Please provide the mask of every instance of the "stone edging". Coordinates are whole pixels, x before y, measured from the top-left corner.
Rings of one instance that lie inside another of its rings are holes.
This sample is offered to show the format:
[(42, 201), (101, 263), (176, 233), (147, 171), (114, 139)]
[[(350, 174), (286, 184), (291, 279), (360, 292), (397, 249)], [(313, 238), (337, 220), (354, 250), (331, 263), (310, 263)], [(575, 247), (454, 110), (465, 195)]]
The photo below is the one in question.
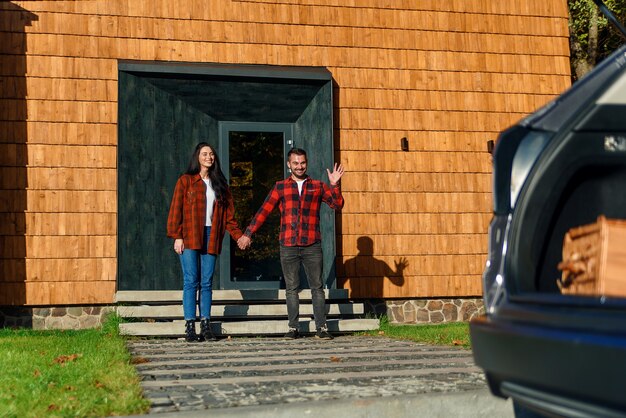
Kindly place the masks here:
[(115, 310), (114, 306), (103, 305), (105, 306), (78, 306), (56, 307), (35, 307), (31, 308), (19, 307), (0, 307), (0, 327), (15, 328), (29, 328), (37, 330), (66, 329), (83, 329), (94, 328), (100, 326), (105, 315)]
[(484, 306), (482, 298), (469, 298), (465, 299), (421, 299), (387, 300), (369, 301), (369, 311), (378, 314), (386, 314), (390, 323), (397, 324), (434, 324), (448, 322), (468, 321), (475, 317), (484, 313)]

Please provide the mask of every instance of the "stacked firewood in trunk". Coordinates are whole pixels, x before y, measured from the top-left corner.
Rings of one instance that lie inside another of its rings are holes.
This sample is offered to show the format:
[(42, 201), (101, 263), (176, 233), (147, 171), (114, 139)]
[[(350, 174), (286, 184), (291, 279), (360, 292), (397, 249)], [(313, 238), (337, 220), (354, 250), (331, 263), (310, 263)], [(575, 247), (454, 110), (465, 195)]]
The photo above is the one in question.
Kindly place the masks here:
[(592, 296), (607, 296), (626, 297), (626, 220), (608, 219), (604, 216), (599, 216), (596, 223), (572, 228), (565, 234), (562, 252), (562, 260), (558, 265), (558, 269), (562, 272), (561, 276), (556, 283), (563, 294), (572, 294)]

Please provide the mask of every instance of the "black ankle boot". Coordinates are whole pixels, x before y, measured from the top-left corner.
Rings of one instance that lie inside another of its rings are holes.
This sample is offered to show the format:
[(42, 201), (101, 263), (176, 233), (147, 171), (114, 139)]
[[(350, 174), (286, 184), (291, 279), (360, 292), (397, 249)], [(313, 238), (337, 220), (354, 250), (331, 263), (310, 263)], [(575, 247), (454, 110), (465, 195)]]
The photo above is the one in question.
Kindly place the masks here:
[(202, 338), (206, 341), (216, 341), (217, 339), (213, 333), (211, 327), (210, 323), (208, 319), (201, 319), (201, 334)]
[(185, 323), (185, 340), (188, 342), (194, 342), (198, 341), (198, 337), (195, 330), (195, 320), (187, 320)]

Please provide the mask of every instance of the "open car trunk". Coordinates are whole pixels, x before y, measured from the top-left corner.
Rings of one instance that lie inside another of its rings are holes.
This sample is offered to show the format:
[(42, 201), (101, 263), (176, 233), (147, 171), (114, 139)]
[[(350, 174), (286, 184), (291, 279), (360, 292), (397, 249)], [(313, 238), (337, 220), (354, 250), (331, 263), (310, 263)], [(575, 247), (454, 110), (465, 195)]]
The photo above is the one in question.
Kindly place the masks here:
[(626, 49), (622, 48), (554, 101), (500, 135), (494, 154), (494, 214), (489, 233), (489, 256), (483, 276), (484, 296), (487, 315), (473, 322), (470, 327), (475, 360), (485, 371), (492, 391), (536, 410), (560, 416), (623, 416), (626, 412), (626, 397), (622, 382), (626, 372), (626, 297), (599, 294), (583, 295), (563, 294), (558, 284), (562, 274), (558, 267), (563, 257), (563, 239), (569, 229), (596, 222), (599, 216), (626, 221)]

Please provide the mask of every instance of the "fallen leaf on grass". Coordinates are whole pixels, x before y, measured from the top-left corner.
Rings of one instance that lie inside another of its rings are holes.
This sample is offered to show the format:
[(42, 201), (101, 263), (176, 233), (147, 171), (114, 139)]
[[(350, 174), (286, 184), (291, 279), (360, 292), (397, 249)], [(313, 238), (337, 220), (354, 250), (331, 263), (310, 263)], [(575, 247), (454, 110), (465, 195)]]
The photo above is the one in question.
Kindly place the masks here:
[(384, 331), (380, 331), (379, 330), (378, 335), (383, 335), (386, 333)]
[(104, 384), (96, 380), (95, 383), (95, 387), (98, 388), (104, 388), (105, 386)]
[(341, 362), (341, 358), (333, 356), (331, 356), (330, 359), (331, 362)]
[(54, 404), (50, 404), (47, 409), (49, 410), (47, 411), (51, 411), (60, 410), (60, 407)]
[(454, 340), (453, 339), (452, 344), (456, 346), (463, 345), (463, 342), (459, 340)]
[(150, 362), (150, 360), (144, 357), (139, 356), (137, 357), (133, 357), (131, 360), (131, 364), (141, 364)]
[(62, 365), (63, 367), (66, 363), (74, 361), (83, 355), (81, 354), (72, 354), (70, 355), (63, 355), (59, 356), (53, 360), (53, 363), (56, 363)]
[(39, 377), (41, 376), (41, 372), (37, 369), (35, 369), (35, 371), (33, 373), (33, 377)]

